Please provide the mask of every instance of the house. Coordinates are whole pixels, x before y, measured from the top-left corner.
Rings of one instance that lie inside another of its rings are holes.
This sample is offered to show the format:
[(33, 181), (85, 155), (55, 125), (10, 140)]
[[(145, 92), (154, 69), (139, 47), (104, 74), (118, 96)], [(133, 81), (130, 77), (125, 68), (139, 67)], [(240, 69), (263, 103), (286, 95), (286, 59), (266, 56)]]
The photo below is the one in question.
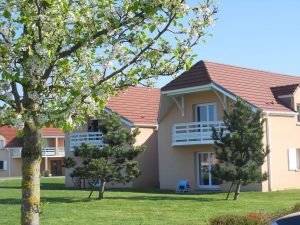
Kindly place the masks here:
[(272, 191), (291, 188), (300, 188), (300, 91), (299, 87), (300, 77), (291, 76), (256, 70), (204, 61), (199, 61), (190, 70), (182, 74), (162, 88), (158, 122), (159, 126), (158, 133), (159, 176), (160, 188), (165, 189), (175, 189), (178, 180), (188, 180), (192, 189), (199, 190), (228, 190), (228, 184), (222, 184), (215, 178), (211, 172), (217, 161), (215, 157), (212, 137), (212, 126), (219, 130), (225, 127), (223, 122), (224, 110), (229, 110), (234, 102), (239, 97), (246, 101), (255, 110), (262, 110), (265, 119), (263, 144), (270, 147), (270, 152), (261, 168), (262, 172), (268, 172), (268, 180), (262, 183), (255, 183), (245, 186), (243, 190), (260, 191)]
[[(0, 177), (18, 176), (22, 176), (22, 164), (21, 153), (23, 144), (22, 143), (22, 139), (17, 137), (17, 129), (12, 127), (6, 126), (2, 126), (0, 129)], [(61, 129), (55, 128), (43, 128), (41, 132), (42, 138), (42, 151), (41, 172), (42, 175), (46, 169), (54, 176), (60, 176), (64, 175), (63, 160), (65, 155), (64, 144), (64, 134)]]
[[(129, 87), (129, 89), (120, 93), (116, 96), (109, 99), (105, 109), (105, 113), (115, 113), (120, 116), (120, 118), (125, 128), (129, 130), (139, 128), (140, 133), (136, 139), (136, 145), (146, 145), (146, 150), (138, 156), (139, 168), (142, 174), (132, 182), (125, 185), (121, 184), (110, 184), (110, 187), (141, 187), (158, 186), (158, 173), (157, 138), (157, 120), (160, 95), (160, 90), (154, 88), (150, 89), (145, 87)], [(102, 139), (102, 134), (98, 127), (98, 119), (89, 117), (86, 124), (83, 125), (81, 129), (71, 133), (66, 133), (66, 157), (72, 157), (74, 148), (75, 146), (79, 146), (83, 143), (95, 144), (102, 148), (103, 144)], [(67, 187), (73, 187), (74, 185), (73, 179), (70, 176), (72, 169), (66, 169), (65, 182)]]

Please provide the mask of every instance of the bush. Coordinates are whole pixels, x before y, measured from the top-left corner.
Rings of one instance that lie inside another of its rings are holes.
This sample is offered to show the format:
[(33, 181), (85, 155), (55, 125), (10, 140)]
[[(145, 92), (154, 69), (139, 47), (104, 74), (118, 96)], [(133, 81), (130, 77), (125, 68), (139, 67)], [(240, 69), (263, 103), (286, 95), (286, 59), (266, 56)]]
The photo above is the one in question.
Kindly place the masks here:
[(221, 216), (216, 217), (211, 220), (210, 221), (210, 225), (264, 225), (268, 223), (266, 218), (264, 214), (260, 213), (259, 212), (259, 216), (257, 213), (251, 213), (251, 214), (244, 216), (229, 215)]
[(298, 203), (291, 209), (283, 209), (279, 211), (273, 213), (255, 212), (251, 212), (246, 215), (242, 216), (232, 215), (225, 215), (216, 217), (211, 219), (209, 222), (210, 225), (263, 225), (270, 224), (275, 220), (286, 215), (300, 211), (300, 203)]

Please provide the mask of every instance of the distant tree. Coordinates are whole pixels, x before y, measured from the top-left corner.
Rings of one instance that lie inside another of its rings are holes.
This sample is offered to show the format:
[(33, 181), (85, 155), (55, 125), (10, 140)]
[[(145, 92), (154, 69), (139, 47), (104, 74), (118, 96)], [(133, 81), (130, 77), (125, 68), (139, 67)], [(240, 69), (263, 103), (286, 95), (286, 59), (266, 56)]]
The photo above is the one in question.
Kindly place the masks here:
[(268, 152), (268, 148), (264, 149), (262, 139), (264, 135), (263, 128), (264, 120), (262, 117), (262, 112), (258, 110), (254, 112), (251, 107), (242, 100), (238, 99), (233, 106), (232, 111), (228, 112), (224, 111), (224, 122), (229, 131), (224, 133), (224, 129), (217, 133), (216, 129), (213, 129), (213, 138), (215, 142), (216, 154), (216, 158), (220, 161), (213, 172), (215, 176), (225, 181), (232, 182), (232, 184), (225, 200), (227, 200), (234, 185), (236, 185), (234, 200), (238, 199), (240, 192), (241, 185), (246, 185), (253, 182), (261, 182), (267, 179), (267, 173), (262, 174), (261, 167)]
[(144, 146), (134, 146), (136, 139), (136, 137), (139, 133), (138, 129), (133, 130), (132, 132), (123, 127), (119, 117), (114, 114), (102, 114), (99, 119), (99, 128), (103, 134), (104, 147), (101, 150), (97, 145), (83, 144), (75, 149), (74, 153), (75, 157), (81, 157), (83, 161), (80, 166), (76, 166), (70, 158), (66, 159), (66, 160), (71, 167), (74, 167), (74, 171), (70, 176), (93, 180), (92, 189), (88, 198), (90, 198), (98, 182), (100, 183), (99, 188), (99, 199), (104, 198), (105, 186), (107, 182), (118, 183), (126, 183), (135, 179), (140, 173), (138, 167), (138, 163), (135, 159), (138, 155), (140, 153), (144, 151)]

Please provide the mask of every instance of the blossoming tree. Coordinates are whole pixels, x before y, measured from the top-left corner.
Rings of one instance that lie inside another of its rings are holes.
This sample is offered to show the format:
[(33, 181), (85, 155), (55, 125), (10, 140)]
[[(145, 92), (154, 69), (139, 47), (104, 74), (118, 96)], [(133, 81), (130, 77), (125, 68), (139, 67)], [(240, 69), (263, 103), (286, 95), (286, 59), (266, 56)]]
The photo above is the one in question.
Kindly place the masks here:
[(184, 68), (188, 70), (192, 60), (195, 56), (191, 52), (192, 47), (198, 43), (206, 33), (206, 27), (214, 23), (214, 15), (217, 11), (211, 0), (207, 0), (196, 6), (188, 6), (184, 0), (48, 0), (0, 0), (0, 102), (1, 111), (0, 118), (0, 123), (17, 127), (24, 132), (22, 153), (23, 165), (21, 224), (39, 224), (40, 204), (40, 173), (41, 147), (40, 128), (46, 126), (53, 126), (72, 129), (84, 121), (86, 113), (95, 114), (104, 107), (106, 99), (121, 89), (137, 84), (150, 85), (152, 81), (160, 75), (172, 75)]

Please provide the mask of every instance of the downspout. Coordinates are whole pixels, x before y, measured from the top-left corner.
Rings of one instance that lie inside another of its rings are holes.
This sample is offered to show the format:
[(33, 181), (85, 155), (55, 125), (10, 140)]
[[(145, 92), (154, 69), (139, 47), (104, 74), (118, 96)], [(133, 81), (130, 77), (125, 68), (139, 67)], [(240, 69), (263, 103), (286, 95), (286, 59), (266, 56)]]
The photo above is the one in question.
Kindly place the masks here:
[(8, 160), (8, 175), (10, 178), (10, 174), (11, 160), (11, 151), (8, 147), (6, 150), (8, 150), (9, 157)]
[(268, 169), (268, 191), (272, 192), (272, 149), (271, 145), (270, 130), (270, 126), (269, 115), (267, 111), (266, 114), (266, 133), (267, 145), (269, 148), (269, 154), (267, 155)]

